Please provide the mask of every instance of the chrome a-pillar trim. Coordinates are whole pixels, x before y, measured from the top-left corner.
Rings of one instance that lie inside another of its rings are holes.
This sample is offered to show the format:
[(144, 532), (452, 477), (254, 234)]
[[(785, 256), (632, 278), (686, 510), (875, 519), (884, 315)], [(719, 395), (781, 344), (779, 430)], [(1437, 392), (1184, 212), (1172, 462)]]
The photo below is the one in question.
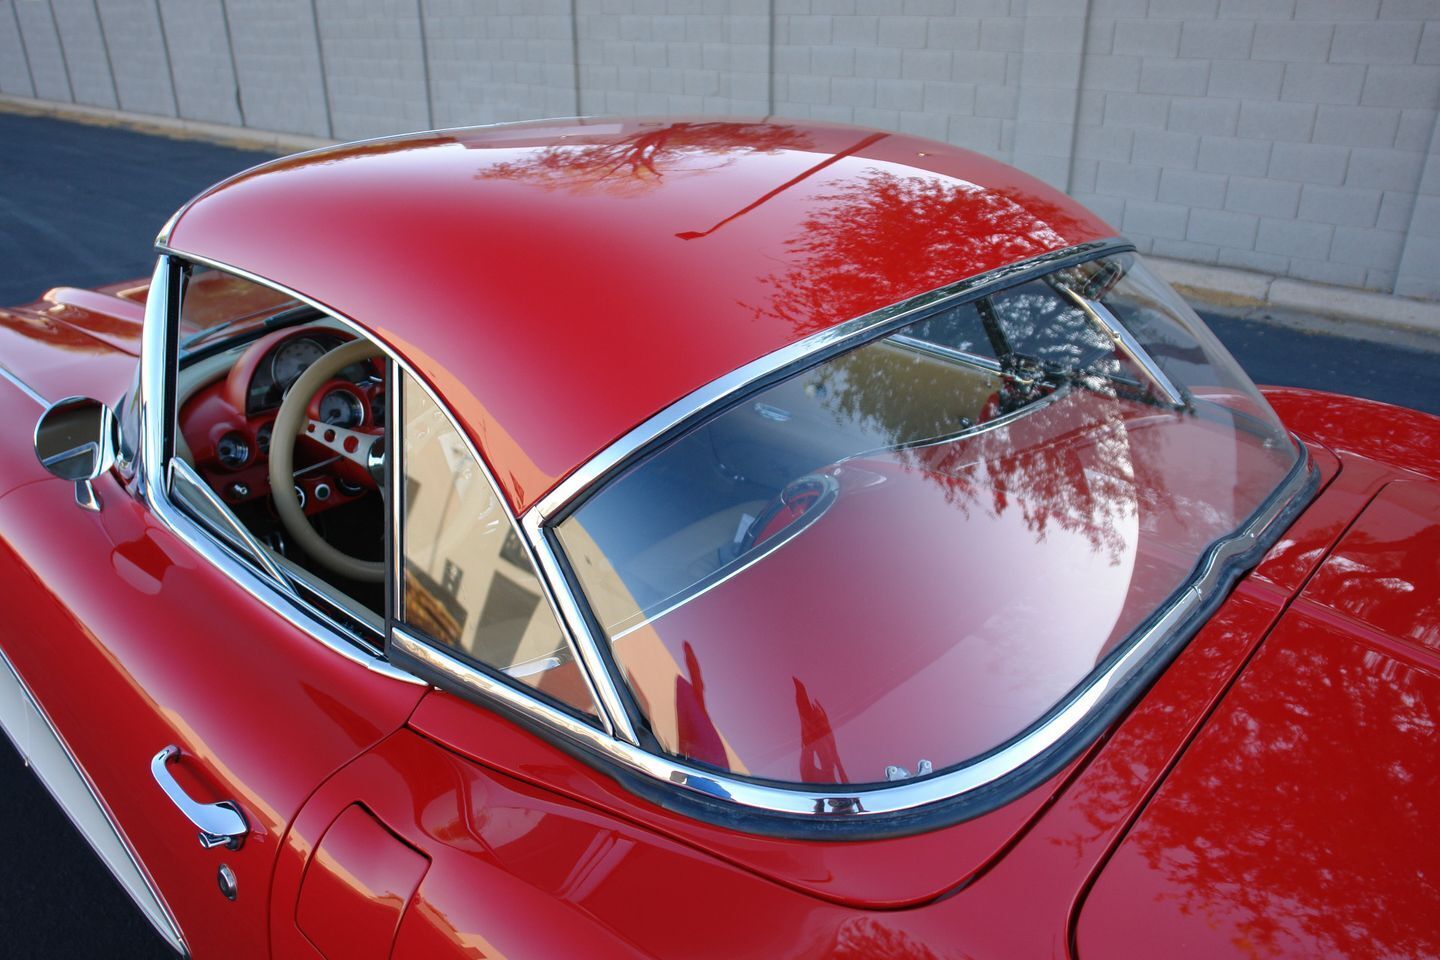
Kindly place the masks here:
[(142, 481), (141, 494), (153, 515), (195, 551), (252, 596), (287, 621), (344, 658), (371, 671), (408, 684), (424, 684), (418, 678), (389, 664), (361, 639), (288, 591), (285, 581), (275, 581), (257, 571), (243, 555), (220, 540), (171, 500), (166, 464), (173, 450), (166, 399), (166, 370), (175, 357), (170, 324), (178, 307), (179, 267), (169, 255), (162, 255), (158, 260), (147, 299), (141, 353), (140, 425), (141, 447), (138, 457)]
[(0, 726), (60, 808), (165, 942), (181, 956), (189, 956), (188, 946), (170, 908), (88, 776), (54, 724), (4, 652), (0, 650)]

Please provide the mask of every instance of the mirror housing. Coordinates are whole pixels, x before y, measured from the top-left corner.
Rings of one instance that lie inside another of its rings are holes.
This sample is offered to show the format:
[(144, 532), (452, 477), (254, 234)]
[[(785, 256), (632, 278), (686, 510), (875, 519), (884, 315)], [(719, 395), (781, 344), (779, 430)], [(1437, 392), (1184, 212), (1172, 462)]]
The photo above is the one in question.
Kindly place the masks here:
[(97, 400), (85, 397), (68, 397), (52, 404), (40, 417), (35, 429), (34, 445), (37, 458), (42, 466), (53, 475), (76, 483), (76, 502), (87, 509), (99, 510), (99, 502), (91, 484), (92, 480), (109, 470), (114, 465), (118, 442), (116, 422), (109, 407)]

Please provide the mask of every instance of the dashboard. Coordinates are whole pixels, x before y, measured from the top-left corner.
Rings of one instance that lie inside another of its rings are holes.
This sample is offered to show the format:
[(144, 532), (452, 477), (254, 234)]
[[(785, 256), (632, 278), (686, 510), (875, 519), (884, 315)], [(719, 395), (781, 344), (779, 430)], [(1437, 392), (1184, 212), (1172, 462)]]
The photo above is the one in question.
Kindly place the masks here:
[[(200, 361), (181, 372), (179, 428), (197, 473), (227, 502), (237, 505), (253, 501), (273, 511), (269, 498), (268, 461), (275, 417), (286, 392), (300, 375), (329, 351), (354, 339), (348, 332), (321, 324), (285, 328)], [(347, 366), (309, 398), (307, 416), (322, 423), (377, 434), (385, 428), (386, 406), (383, 364), (365, 360)], [(314, 514), (360, 498), (373, 489), (340, 458), (320, 446), (300, 441), (295, 447), (295, 484), (305, 513)]]
[[(260, 359), (248, 384), (246, 392), (246, 414), (252, 415), (265, 411), (278, 409), (286, 389), (312, 364), (327, 352), (347, 342), (345, 338), (333, 334), (314, 331), (307, 331), (288, 338), (268, 349)], [(357, 384), (363, 383), (374, 374), (370, 365), (362, 362), (350, 365), (341, 370), (338, 378)], [(364, 411), (354, 411), (353, 421), (339, 424), (347, 427), (357, 425), (364, 420)], [(331, 411), (348, 417), (352, 411), (348, 406), (333, 406)]]

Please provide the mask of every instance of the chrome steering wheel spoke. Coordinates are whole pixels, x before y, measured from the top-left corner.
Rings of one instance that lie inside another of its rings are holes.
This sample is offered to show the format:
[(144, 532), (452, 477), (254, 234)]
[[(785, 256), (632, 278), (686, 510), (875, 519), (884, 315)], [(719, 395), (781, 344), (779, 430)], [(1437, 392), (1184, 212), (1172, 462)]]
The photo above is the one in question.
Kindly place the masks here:
[(375, 455), (383, 455), (383, 434), (363, 432), (306, 418), (302, 436), (360, 467), (369, 475), (372, 458), (372, 447), (379, 445)]

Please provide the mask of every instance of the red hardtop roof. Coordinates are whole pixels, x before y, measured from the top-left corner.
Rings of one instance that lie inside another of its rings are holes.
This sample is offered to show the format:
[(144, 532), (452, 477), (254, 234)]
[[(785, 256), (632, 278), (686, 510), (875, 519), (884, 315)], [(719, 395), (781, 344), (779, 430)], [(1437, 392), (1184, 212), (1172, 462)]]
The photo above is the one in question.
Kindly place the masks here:
[(274, 161), (225, 181), (193, 201), (170, 230), (168, 248), (232, 266), (295, 290), (362, 325), (403, 355), (437, 389), (474, 437), (517, 513), (635, 424), (708, 382), (806, 336), (908, 297), (1032, 256), (1113, 235), (1109, 226), (1055, 190), (1008, 166), (962, 149), (914, 137), (813, 122), (594, 120), (540, 122), (433, 132), (346, 145)]

